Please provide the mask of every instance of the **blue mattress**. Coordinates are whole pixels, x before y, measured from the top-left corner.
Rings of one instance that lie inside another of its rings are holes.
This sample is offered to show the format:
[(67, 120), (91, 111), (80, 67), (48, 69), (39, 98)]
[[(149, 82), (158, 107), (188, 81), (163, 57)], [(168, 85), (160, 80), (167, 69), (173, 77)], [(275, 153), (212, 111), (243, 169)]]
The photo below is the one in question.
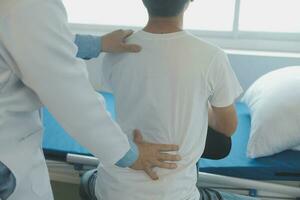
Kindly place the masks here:
[[(200, 159), (200, 171), (205, 172), (236, 177), (260, 180), (287, 180), (300, 181), (300, 152), (292, 151), (286, 151), (273, 156), (256, 159), (248, 159), (246, 156), (246, 149), (250, 131), (250, 115), (247, 106), (241, 103), (236, 104), (239, 120), (239, 124), (236, 132), (233, 138), (233, 143), (231, 153), (224, 159), (215, 161), (215, 160)], [(45, 154), (49, 156), (64, 159), (67, 153), (71, 153), (85, 155), (91, 155), (86, 149), (81, 146), (66, 133), (53, 118), (46, 108), (43, 111), (43, 117), (45, 130), (43, 145)], [(106, 100), (107, 109), (111, 112), (112, 116), (115, 117), (114, 102), (113, 96), (107, 93), (102, 93)]]
[[(46, 155), (47, 156), (49, 156), (57, 158), (64, 159), (67, 153), (77, 154), (84, 155), (91, 155), (87, 149), (83, 147), (68, 134), (64, 131), (64, 130), (56, 121), (48, 111), (45, 107), (43, 110), (44, 136), (43, 141), (43, 148)], [(114, 98), (111, 94), (107, 93), (100, 93), (104, 96), (106, 104), (106, 109), (109, 111), (113, 118), (115, 118)]]
[(250, 114), (248, 109), (246, 105), (241, 103), (237, 103), (236, 107), (238, 112), (239, 124), (237, 130), (232, 139), (232, 149), (230, 153), (226, 158), (220, 160), (216, 160), (200, 159), (200, 171), (205, 172), (236, 177), (253, 179), (260, 180), (287, 180), (300, 181), (300, 152), (296, 151), (287, 151), (271, 156), (262, 158), (254, 159), (250, 159), (246, 157), (247, 143), (249, 138), (251, 122)]

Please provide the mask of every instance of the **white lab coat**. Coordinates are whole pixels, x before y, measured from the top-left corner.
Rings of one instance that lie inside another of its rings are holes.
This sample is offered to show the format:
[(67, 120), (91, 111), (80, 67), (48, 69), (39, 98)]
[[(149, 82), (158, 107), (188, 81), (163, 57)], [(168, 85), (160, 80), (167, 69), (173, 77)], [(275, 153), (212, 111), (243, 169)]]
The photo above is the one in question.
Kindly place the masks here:
[(73, 44), (74, 38), (68, 28), (65, 10), (60, 0), (0, 0), (0, 7), (0, 161), (7, 165), (16, 177), (17, 185), (16, 189), (9, 200), (53, 200), (47, 169), (41, 146), (43, 128), (39, 113), (40, 106), (45, 105), (65, 129), (70, 134), (104, 163), (112, 165), (124, 156), (130, 147), (127, 138), (116, 123), (114, 123), (105, 110), (103, 103), (103, 98), (96, 93), (89, 82), (85, 64), (80, 60), (75, 58), (77, 47)]

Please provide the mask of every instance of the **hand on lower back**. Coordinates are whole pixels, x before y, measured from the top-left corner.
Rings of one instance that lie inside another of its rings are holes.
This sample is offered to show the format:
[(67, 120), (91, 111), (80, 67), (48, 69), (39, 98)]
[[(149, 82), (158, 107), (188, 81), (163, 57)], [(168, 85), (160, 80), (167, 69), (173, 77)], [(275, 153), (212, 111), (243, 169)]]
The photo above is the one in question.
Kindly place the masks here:
[(140, 131), (139, 130), (135, 130), (134, 135), (134, 141), (138, 147), (139, 151), (139, 157), (138, 159), (130, 168), (137, 170), (143, 170), (150, 178), (154, 180), (158, 180), (159, 178), (157, 174), (153, 170), (154, 167), (157, 167), (167, 169), (177, 169), (177, 164), (173, 162), (175, 161), (180, 161), (181, 157), (180, 156), (176, 154), (177, 155), (166, 153), (167, 152), (174, 152), (179, 150), (179, 146), (177, 145), (158, 144), (148, 143), (144, 142)]

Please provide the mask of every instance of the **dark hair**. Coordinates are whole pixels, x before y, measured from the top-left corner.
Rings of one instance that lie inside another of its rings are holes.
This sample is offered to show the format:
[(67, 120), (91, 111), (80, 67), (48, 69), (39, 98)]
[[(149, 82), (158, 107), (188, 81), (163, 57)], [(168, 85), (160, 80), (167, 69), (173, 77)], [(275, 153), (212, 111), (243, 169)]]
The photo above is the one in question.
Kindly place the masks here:
[(183, 10), (186, 4), (189, 0), (143, 0), (143, 2), (148, 11), (148, 14), (149, 12), (150, 16), (159, 17), (173, 17), (179, 15)]

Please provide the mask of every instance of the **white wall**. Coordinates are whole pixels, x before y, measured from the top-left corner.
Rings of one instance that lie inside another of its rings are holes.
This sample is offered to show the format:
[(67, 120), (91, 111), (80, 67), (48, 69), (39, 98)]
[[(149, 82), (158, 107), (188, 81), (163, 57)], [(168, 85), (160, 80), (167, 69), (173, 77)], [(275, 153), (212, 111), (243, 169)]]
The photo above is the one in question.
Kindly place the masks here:
[(229, 54), (229, 58), (232, 65), (242, 86), (245, 90), (256, 80), (261, 76), (271, 71), (288, 66), (293, 66), (297, 65), (300, 66), (300, 57), (292, 57), (270, 56), (265, 56), (245, 55)]

